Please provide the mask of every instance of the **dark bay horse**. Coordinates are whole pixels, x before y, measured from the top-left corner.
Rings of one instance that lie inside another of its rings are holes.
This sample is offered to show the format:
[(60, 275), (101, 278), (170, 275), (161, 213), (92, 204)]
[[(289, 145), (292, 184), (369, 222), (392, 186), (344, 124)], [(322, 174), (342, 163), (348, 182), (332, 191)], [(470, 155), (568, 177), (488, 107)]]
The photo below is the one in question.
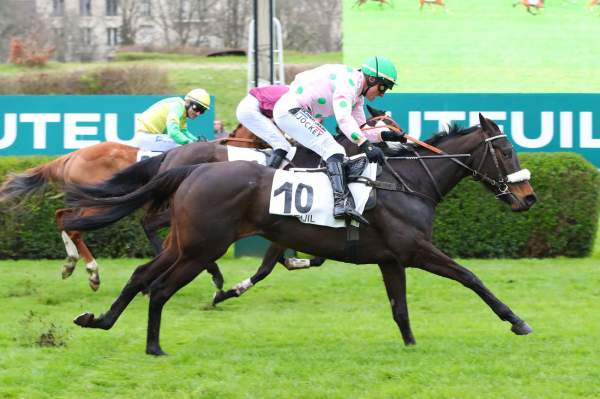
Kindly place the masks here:
[(480, 115), (480, 126), (439, 134), (427, 141), (449, 154), (465, 153), (471, 155), (465, 164), (457, 160), (435, 159), (430, 161), (427, 168), (405, 168), (405, 160), (389, 159), (378, 180), (387, 184), (378, 188), (377, 206), (364, 214), (371, 224), (360, 227), (360, 237), (354, 251), (347, 251), (345, 230), (305, 224), (295, 218), (269, 214), (270, 193), (275, 171), (257, 164), (241, 161), (207, 164), (177, 168), (163, 173), (135, 192), (121, 197), (97, 199), (96, 204), (105, 206), (103, 213), (77, 220), (76, 228), (84, 229), (114, 222), (150, 201), (155, 208), (169, 201), (171, 205), (171, 231), (163, 251), (151, 261), (137, 268), (109, 310), (98, 317), (86, 312), (73, 321), (82, 327), (110, 329), (137, 293), (146, 290), (150, 295), (146, 353), (154, 355), (164, 355), (159, 343), (162, 308), (170, 297), (223, 255), (231, 243), (246, 236), (258, 234), (279, 245), (328, 258), (356, 264), (379, 264), (394, 317), (406, 345), (415, 344), (409, 321), (405, 287), (405, 267), (416, 267), (459, 282), (479, 295), (501, 320), (511, 323), (511, 331), (519, 335), (530, 334), (532, 328), (496, 297), (473, 273), (450, 258), (431, 243), (435, 207), (441, 199), (465, 177), (472, 176), (515, 211), (526, 211), (536, 200), (527, 171), (521, 169), (516, 152), (496, 124)]
[[(67, 184), (87, 185), (100, 183), (108, 179), (116, 173), (135, 163), (137, 158), (138, 148), (114, 142), (104, 142), (80, 149), (51, 161), (19, 173), (10, 174), (0, 188), (0, 202), (13, 202), (18, 208), (28, 197), (42, 193), (50, 183), (61, 189)], [(55, 222), (61, 233), (67, 252), (67, 256), (62, 272), (63, 279), (69, 277), (73, 272), (80, 255), (85, 261), (88, 274), (90, 287), (94, 290), (99, 289), (100, 282), (98, 266), (91, 252), (85, 244), (82, 233), (78, 231), (65, 231), (63, 224), (63, 219), (75, 211), (72, 209), (57, 209), (55, 213)], [(259, 139), (243, 126), (239, 125), (227, 138), (216, 140), (215, 143), (225, 143), (236, 146), (258, 148), (267, 148), (266, 144)], [(155, 230), (143, 226), (154, 248), (160, 250), (159, 240)], [(78, 214), (89, 215), (92, 210), (77, 210)], [(154, 174), (144, 176), (138, 175), (137, 178), (149, 180)], [(192, 147), (203, 144), (200, 142), (191, 144)]]

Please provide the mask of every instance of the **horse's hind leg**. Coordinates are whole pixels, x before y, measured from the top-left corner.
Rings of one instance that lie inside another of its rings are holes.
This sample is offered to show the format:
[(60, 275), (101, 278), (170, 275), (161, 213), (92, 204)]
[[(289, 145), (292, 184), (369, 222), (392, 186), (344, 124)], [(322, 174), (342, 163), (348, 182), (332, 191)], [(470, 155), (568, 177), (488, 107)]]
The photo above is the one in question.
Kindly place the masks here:
[(135, 296), (172, 265), (176, 259), (176, 255), (168, 251), (164, 251), (151, 261), (137, 268), (136, 269), (123, 289), (108, 311), (96, 318), (93, 313), (85, 313), (80, 315), (74, 319), (74, 323), (82, 327), (93, 328), (110, 329), (124, 310)]
[(147, 335), (146, 353), (157, 356), (166, 355), (160, 346), (160, 327), (162, 311), (163, 306), (170, 298), (175, 293), (194, 279), (204, 269), (199, 261), (195, 259), (180, 259), (172, 266), (152, 283), (149, 289), (150, 295)]
[(158, 232), (161, 228), (168, 227), (170, 223), (170, 215), (168, 211), (162, 211), (157, 213), (153, 212), (147, 212), (144, 216), (141, 221), (142, 227), (151, 245), (156, 256), (161, 252), (163, 243), (158, 234)]
[(326, 260), (326, 258), (319, 257), (315, 257), (311, 259), (296, 258), (294, 257), (285, 258), (282, 256), (279, 260), (280, 263), (290, 271), (295, 270), (304, 269), (312, 267), (318, 267), (322, 265)]
[(83, 233), (78, 231), (64, 231), (62, 221), (65, 216), (75, 213), (82, 217), (95, 214), (97, 211), (89, 209), (60, 209), (55, 212), (56, 223), (62, 231), (61, 235), (67, 251), (67, 258), (66, 263), (63, 267), (62, 276), (64, 280), (71, 275), (80, 256), (84, 259), (90, 287), (95, 291), (99, 288), (100, 284), (99, 267), (94, 257), (83, 239)]
[[(148, 212), (141, 221), (144, 232), (151, 244), (156, 256), (162, 249), (162, 241), (158, 234), (159, 229), (170, 226), (170, 213), (168, 209), (157, 212)], [(217, 264), (212, 262), (206, 266), (206, 269), (212, 277), (213, 284), (218, 291), (222, 291), (224, 283), (224, 278)]]
[(392, 310), (393, 317), (401, 332), (405, 345), (414, 345), (416, 342), (412, 333), (410, 326), (408, 310), (406, 298), (406, 275), (404, 267), (391, 263), (379, 264)]
[(526, 322), (521, 319), (506, 305), (493, 295), (491, 291), (485, 287), (481, 280), (473, 273), (464, 267), (459, 265), (428, 241), (420, 240), (417, 243), (418, 248), (412, 264), (414, 266), (446, 278), (452, 279), (459, 282), (479, 295), (497, 315), (502, 320), (510, 322), (512, 325), (511, 331), (518, 335), (525, 335), (531, 333), (532, 329)]
[(242, 296), (241, 295), (253, 286), (271, 273), (274, 267), (282, 256), (286, 248), (277, 244), (272, 243), (267, 250), (263, 258), (262, 264), (254, 275), (247, 279), (235, 285), (230, 290), (216, 292), (213, 298), (213, 306), (230, 298)]
[(63, 230), (63, 225), (62, 221), (66, 214), (72, 213), (72, 209), (59, 209), (55, 211), (55, 222), (61, 232), (61, 237), (63, 241), (67, 255), (62, 271), (62, 278), (65, 279), (71, 276), (76, 266), (76, 264), (79, 259), (79, 253), (76, 245), (73, 240), (67, 232)]

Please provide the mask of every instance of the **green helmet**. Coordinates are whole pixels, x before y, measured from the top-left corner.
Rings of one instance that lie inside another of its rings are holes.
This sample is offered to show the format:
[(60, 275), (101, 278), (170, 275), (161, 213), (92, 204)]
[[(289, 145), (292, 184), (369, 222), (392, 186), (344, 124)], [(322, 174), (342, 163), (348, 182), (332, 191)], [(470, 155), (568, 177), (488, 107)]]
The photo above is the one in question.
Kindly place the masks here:
[(361, 69), (364, 74), (375, 77), (379, 79), (386, 85), (391, 89), (396, 82), (397, 76), (397, 71), (394, 65), (391, 61), (386, 58), (382, 56), (375, 56), (368, 59), (362, 64)]

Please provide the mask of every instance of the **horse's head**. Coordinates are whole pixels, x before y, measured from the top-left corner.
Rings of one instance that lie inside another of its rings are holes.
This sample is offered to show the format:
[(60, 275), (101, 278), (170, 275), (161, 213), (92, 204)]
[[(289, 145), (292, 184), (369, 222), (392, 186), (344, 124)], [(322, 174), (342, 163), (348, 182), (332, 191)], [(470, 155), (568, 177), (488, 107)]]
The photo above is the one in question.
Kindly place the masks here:
[(471, 166), (474, 171), (474, 177), (479, 180), (500, 199), (510, 205), (513, 211), (526, 211), (536, 202), (537, 198), (529, 182), (530, 174), (529, 170), (521, 168), (517, 154), (512, 144), (500, 130), (497, 124), (479, 114), (483, 142), (474, 153)]

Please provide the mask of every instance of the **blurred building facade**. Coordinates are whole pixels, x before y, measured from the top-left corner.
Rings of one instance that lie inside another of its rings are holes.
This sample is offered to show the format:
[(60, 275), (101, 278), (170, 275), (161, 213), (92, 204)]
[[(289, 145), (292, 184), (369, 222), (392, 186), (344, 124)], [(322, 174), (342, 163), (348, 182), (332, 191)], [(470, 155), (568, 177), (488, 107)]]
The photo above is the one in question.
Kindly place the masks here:
[[(85, 61), (106, 60), (114, 57), (119, 46), (134, 46), (140, 50), (158, 50), (181, 48), (246, 48), (249, 24), (253, 13), (253, 0), (0, 0), (0, 32), (2, 39), (0, 46), (0, 57), (5, 58), (11, 37), (35, 36), (41, 43), (55, 47), (55, 57), (61, 61)], [(312, 52), (337, 51), (341, 50), (341, 0), (320, 3), (317, 7), (312, 0), (275, 0), (276, 15), (282, 23), (284, 45), (286, 49)]]

